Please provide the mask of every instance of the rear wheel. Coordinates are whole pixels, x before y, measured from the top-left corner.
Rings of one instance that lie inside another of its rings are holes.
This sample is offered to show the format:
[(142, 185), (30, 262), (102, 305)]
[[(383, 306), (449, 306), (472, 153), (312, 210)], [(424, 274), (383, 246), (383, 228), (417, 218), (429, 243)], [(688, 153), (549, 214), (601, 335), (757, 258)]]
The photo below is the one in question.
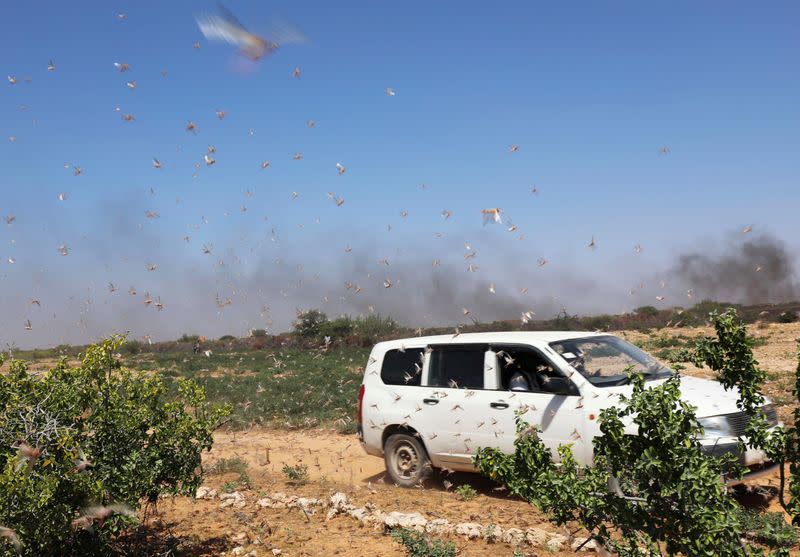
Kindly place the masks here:
[(403, 434), (393, 434), (388, 437), (384, 446), (384, 457), (387, 472), (394, 483), (402, 487), (412, 487), (419, 484), (427, 477), (431, 470), (431, 464), (424, 447), (420, 440), (411, 435)]

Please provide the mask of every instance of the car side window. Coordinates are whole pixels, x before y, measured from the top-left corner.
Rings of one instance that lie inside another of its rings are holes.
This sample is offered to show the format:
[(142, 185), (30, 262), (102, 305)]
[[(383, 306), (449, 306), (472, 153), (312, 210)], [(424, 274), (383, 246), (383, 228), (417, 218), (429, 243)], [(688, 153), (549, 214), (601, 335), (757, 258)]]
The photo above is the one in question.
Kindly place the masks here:
[(427, 385), (435, 387), (452, 388), (483, 389), (484, 364), (485, 346), (479, 347), (466, 347), (449, 347), (442, 349), (433, 347), (430, 360)]
[(419, 386), (421, 381), (421, 374), (424, 355), (424, 349), (420, 348), (408, 348), (404, 350), (395, 349), (387, 351), (384, 356), (381, 371), (381, 379), (385, 385), (400, 385)]
[(501, 389), (544, 393), (565, 394), (571, 381), (555, 370), (548, 359), (536, 351), (528, 348), (493, 346), (498, 355), (501, 373)]

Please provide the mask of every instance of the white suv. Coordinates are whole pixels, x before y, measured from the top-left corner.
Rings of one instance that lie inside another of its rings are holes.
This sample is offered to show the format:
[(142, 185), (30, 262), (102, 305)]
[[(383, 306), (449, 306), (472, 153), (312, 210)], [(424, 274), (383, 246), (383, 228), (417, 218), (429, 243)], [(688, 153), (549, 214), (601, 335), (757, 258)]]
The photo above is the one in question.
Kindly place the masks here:
[[(647, 381), (656, 384), (675, 373), (644, 351), (613, 335), (583, 332), (501, 332), (422, 337), (378, 343), (371, 352), (360, 391), (358, 408), (359, 438), (367, 454), (384, 457), (388, 474), (396, 484), (408, 487), (419, 483), (432, 467), (473, 472), (472, 457), (478, 447), (495, 447), (512, 454), (514, 450), (516, 411), (523, 411), (525, 420), (541, 428), (541, 438), (557, 458), (556, 447), (571, 443), (577, 462), (588, 466), (593, 460), (592, 438), (600, 434), (598, 419), (600, 410), (619, 403), (618, 395), (631, 393), (626, 372), (630, 365), (644, 374)], [(743, 433), (748, 418), (736, 408), (737, 391), (726, 390), (718, 382), (690, 377), (681, 377), (681, 398), (697, 408), (696, 413), (705, 429), (705, 438), (700, 441), (713, 455), (733, 451), (750, 470), (750, 475), (769, 472), (774, 467), (760, 450), (740, 452), (737, 437)], [(776, 411), (769, 403), (764, 408), (772, 426), (778, 425)], [(629, 433), (635, 434), (635, 425), (629, 424)]]

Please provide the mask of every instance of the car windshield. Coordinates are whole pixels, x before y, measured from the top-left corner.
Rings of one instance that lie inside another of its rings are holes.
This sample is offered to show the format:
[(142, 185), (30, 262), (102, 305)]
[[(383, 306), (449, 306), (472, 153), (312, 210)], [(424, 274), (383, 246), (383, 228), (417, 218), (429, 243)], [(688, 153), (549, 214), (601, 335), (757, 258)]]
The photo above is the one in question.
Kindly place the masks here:
[(604, 335), (600, 336), (565, 340), (551, 343), (550, 346), (557, 352), (576, 370), (596, 386), (614, 386), (628, 383), (628, 370), (644, 374), (647, 380), (659, 379), (671, 376), (674, 372), (650, 355), (631, 344), (617, 337)]

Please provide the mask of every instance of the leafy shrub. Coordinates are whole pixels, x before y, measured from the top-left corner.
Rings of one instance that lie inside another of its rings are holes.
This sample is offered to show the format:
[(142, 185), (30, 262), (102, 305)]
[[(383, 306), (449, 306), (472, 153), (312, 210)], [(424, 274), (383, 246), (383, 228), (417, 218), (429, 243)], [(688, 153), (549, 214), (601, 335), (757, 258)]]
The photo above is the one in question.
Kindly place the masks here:
[(477, 492), (471, 485), (467, 484), (463, 484), (456, 488), (454, 492), (460, 500), (464, 501), (468, 501), (475, 498), (477, 496)]
[(207, 474), (223, 474), (231, 472), (242, 474), (246, 473), (248, 469), (248, 466), (247, 462), (239, 457), (233, 457), (231, 458), (223, 458), (217, 461), (207, 469)]
[(287, 464), (282, 469), (283, 474), (285, 475), (290, 482), (296, 485), (303, 485), (307, 483), (309, 479), (308, 469), (306, 465), (296, 465), (292, 466)]
[[(141, 500), (154, 502), (160, 494), (193, 494), (202, 481), (200, 466), (201, 453), (212, 446), (212, 432), (229, 410), (208, 404), (203, 389), (189, 381), (181, 381), (174, 399), (167, 400), (167, 388), (159, 375), (127, 370), (115, 356), (125, 339), (118, 336), (88, 348), (80, 366), (68, 369), (65, 359), (49, 372), (31, 375), (22, 361), (12, 361), (8, 373), (0, 376), (0, 525), (12, 529), (22, 542), (24, 555), (62, 555), (95, 553), (114, 535), (132, 521)], [(116, 511), (107, 520), (93, 519), (87, 507), (100, 504)], [(73, 521), (83, 528), (72, 528)]]
[(786, 523), (783, 513), (771, 512), (761, 514), (757, 512), (742, 509), (739, 514), (739, 520), (741, 521), (744, 534), (747, 539), (772, 547), (791, 547), (796, 545), (800, 539), (795, 528)]
[(654, 317), (659, 314), (659, 310), (655, 307), (651, 305), (646, 305), (638, 307), (633, 310), (634, 314), (644, 317)]
[[(680, 400), (678, 376), (647, 389), (642, 375), (631, 375), (633, 391), (629, 400), (622, 397), (623, 408), (602, 409), (599, 419), (602, 435), (594, 439), (594, 466), (582, 469), (575, 460), (570, 446), (559, 446), (560, 464), (554, 464), (550, 449), (541, 440), (536, 429), (517, 416), (517, 436), (514, 455), (507, 455), (493, 448), (479, 449), (474, 461), (481, 472), (507, 486), (511, 492), (545, 511), (559, 526), (575, 521), (584, 526), (598, 542), (624, 555), (658, 555), (657, 547), (662, 543), (669, 554), (736, 556), (744, 555), (740, 542), (741, 526), (737, 518), (738, 504), (729, 497), (718, 478), (734, 463), (705, 455), (698, 442), (702, 429), (691, 406)], [(630, 420), (637, 426), (638, 435), (626, 435), (624, 423)]]
[(319, 334), (320, 337), (330, 337), (333, 339), (343, 339), (353, 334), (355, 327), (355, 320), (347, 316), (343, 316), (321, 324)]
[(300, 312), (299, 311), (297, 319), (294, 324), (294, 331), (301, 337), (307, 339), (318, 337), (320, 335), (322, 325), (328, 321), (327, 315), (319, 310), (314, 309)]
[(248, 474), (243, 471), (236, 480), (232, 480), (224, 483), (222, 487), (222, 491), (226, 493), (230, 493), (238, 490), (239, 489), (250, 489), (252, 484), (251, 480)]
[(179, 338), (179, 342), (188, 343), (193, 343), (199, 340), (200, 336), (195, 334), (193, 335), (184, 334)]
[(221, 336), (218, 340), (224, 342), (232, 341), (236, 340), (236, 337), (232, 335), (229, 334)]
[(427, 536), (410, 529), (405, 528), (401, 528), (392, 531), (391, 536), (406, 548), (408, 557), (455, 557), (456, 553), (456, 545), (452, 542), (446, 542), (439, 539), (429, 540)]
[(793, 323), (799, 320), (797, 311), (784, 311), (778, 315), (777, 320), (780, 323)]
[(263, 329), (252, 329), (250, 332), (251, 336), (254, 337), (259, 338), (263, 338), (268, 336), (268, 334), (267, 330), (262, 328)]

